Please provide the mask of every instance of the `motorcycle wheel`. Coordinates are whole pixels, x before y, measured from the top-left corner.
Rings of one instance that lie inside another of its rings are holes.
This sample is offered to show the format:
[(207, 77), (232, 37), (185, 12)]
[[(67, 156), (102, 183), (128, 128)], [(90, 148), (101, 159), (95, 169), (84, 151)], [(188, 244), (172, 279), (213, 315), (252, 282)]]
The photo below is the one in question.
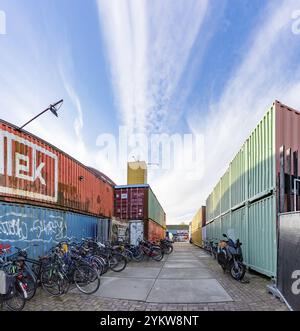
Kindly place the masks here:
[(238, 280), (242, 280), (244, 276), (246, 271), (246, 267), (245, 266), (242, 262), (238, 261), (237, 262), (237, 269), (235, 266), (234, 262), (231, 263), (230, 268), (230, 273), (233, 279)]

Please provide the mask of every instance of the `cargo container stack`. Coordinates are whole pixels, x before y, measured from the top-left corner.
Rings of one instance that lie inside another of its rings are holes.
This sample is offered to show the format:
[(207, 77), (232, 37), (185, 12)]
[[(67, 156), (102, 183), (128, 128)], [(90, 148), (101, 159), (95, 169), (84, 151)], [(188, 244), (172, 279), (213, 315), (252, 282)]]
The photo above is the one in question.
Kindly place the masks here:
[(132, 244), (136, 244), (140, 240), (145, 238), (150, 241), (157, 241), (165, 237), (166, 215), (163, 209), (151, 188), (149, 184), (141, 184), (139, 185), (129, 185), (115, 186), (115, 216), (121, 220), (128, 220), (130, 229), (130, 240)]
[(205, 214), (205, 206), (202, 206), (196, 213), (193, 218), (191, 222), (191, 238), (192, 242), (194, 245), (202, 247), (202, 243), (205, 238), (203, 238), (203, 233), (202, 235), (203, 227), (204, 229), (206, 223)]
[(33, 244), (39, 244), (31, 248), (30, 255), (35, 256), (42, 255), (57, 242), (66, 238), (96, 237), (97, 231), (97, 225), (104, 219), (112, 219), (114, 208), (114, 182), (97, 170), (85, 166), (65, 153), (41, 139), (6, 122), (1, 120), (0, 125), (0, 243), (9, 243), (20, 248)]
[(206, 216), (207, 220), (206, 231), (207, 238), (219, 238), (230, 229), (234, 229), (236, 237), (240, 239), (243, 244), (243, 252), (246, 264), (253, 269), (263, 274), (276, 277), (277, 261), (277, 231), (278, 213), (292, 210), (296, 207), (293, 203), (293, 194), (297, 195), (296, 200), (299, 206), (299, 186), (294, 192), (293, 187), (294, 179), (299, 179), (298, 174), (299, 164), (298, 153), (300, 145), (300, 113), (293, 109), (275, 101), (233, 159), (228, 168), (206, 200)]

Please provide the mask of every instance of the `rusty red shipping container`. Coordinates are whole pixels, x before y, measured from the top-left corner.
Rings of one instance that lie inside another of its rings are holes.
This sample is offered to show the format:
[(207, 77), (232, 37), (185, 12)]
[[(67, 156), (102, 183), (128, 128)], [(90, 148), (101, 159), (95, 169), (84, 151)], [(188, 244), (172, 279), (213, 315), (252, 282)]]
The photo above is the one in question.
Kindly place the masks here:
[(115, 189), (115, 216), (120, 219), (131, 220), (144, 220), (148, 218), (148, 185), (141, 185), (139, 186), (133, 185), (129, 186), (118, 187), (118, 185)]
[(108, 217), (112, 217), (114, 208), (114, 189), (115, 183), (110, 180), (107, 176), (96, 170), (85, 166), (70, 156), (39, 138), (25, 131), (20, 131), (13, 125), (4, 121), (0, 120), (0, 200), (7, 201), (45, 206), (99, 216)]
[(165, 237), (165, 229), (161, 226), (155, 222), (154, 222), (151, 220), (146, 220), (144, 223), (144, 235), (147, 240), (155, 242), (159, 241), (160, 239), (164, 239)]
[[(274, 104), (276, 111), (275, 119), (276, 123), (276, 173), (278, 174), (280, 170), (280, 158), (279, 151), (281, 146), (285, 146), (286, 149), (291, 148), (292, 152), (297, 151), (300, 153), (300, 112), (277, 101)], [(298, 156), (298, 172), (300, 168), (300, 159)], [(292, 161), (292, 169), (292, 173), (294, 170)]]
[(121, 219), (130, 220), (146, 220), (150, 219), (154, 221), (164, 227), (166, 223), (166, 216), (164, 211), (158, 200), (148, 184), (140, 184), (138, 185), (131, 185), (115, 186), (115, 210), (114, 214), (117, 218)]

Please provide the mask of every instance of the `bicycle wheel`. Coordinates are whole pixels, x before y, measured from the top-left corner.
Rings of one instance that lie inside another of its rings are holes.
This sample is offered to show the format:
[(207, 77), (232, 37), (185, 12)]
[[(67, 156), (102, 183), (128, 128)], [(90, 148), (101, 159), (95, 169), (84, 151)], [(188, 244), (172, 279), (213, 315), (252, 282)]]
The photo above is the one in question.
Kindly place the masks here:
[(152, 248), (152, 258), (156, 261), (161, 261), (163, 259), (164, 255), (163, 251), (159, 248)]
[(36, 293), (37, 287), (37, 283), (34, 277), (28, 273), (26, 273), (23, 277), (22, 282), (26, 284), (27, 293), (27, 297), (26, 300), (28, 301), (32, 299)]
[(24, 308), (26, 301), (23, 290), (21, 289), (19, 284), (17, 282), (11, 289), (11, 293), (9, 294), (9, 298), (4, 300), (5, 305), (7, 306), (9, 310), (14, 311), (20, 311)]
[(73, 279), (76, 286), (80, 292), (87, 294), (92, 294), (96, 292), (99, 289), (100, 285), (100, 277), (98, 273), (95, 269), (88, 265), (79, 265), (75, 270), (74, 272)]
[(95, 256), (94, 255), (91, 259), (91, 266), (97, 271), (99, 275), (102, 275), (104, 270), (104, 266), (102, 260), (99, 258)]
[(165, 251), (167, 255), (168, 253), (168, 255), (172, 253), (173, 251), (173, 246), (170, 245), (169, 247), (168, 245)]
[(120, 272), (125, 269), (125, 268), (127, 264), (127, 259), (123, 255), (115, 253), (115, 254), (112, 255), (109, 261), (109, 266), (112, 271), (116, 272)]
[(58, 269), (54, 266), (49, 266), (45, 268), (44, 268), (41, 274), (41, 283), (43, 290), (44, 290), (49, 294), (53, 296), (58, 296), (64, 294), (68, 288), (69, 284), (67, 283), (69, 283), (65, 278), (65, 276), (60, 273)]
[(133, 253), (133, 259), (135, 262), (139, 262), (143, 260), (143, 255), (144, 255), (142, 250), (135, 250)]

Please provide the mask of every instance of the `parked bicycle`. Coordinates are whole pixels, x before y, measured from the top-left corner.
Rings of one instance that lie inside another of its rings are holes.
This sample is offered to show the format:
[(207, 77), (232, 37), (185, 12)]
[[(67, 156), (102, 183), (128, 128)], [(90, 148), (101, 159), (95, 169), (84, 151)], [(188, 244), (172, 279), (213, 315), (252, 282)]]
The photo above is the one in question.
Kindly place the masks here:
[(162, 260), (164, 256), (164, 252), (161, 248), (161, 247), (150, 242), (145, 240), (139, 242), (139, 247), (142, 252), (144, 257), (146, 256), (155, 260), (158, 261)]
[[(10, 268), (13, 262), (5, 260), (0, 256), (0, 303), (2, 308), (4, 304), (9, 310), (15, 311), (19, 311), (23, 309), (25, 305), (27, 297), (27, 293), (26, 282), (22, 278), (22, 276), (17, 273), (12, 273)], [(0, 251), (0, 255), (2, 255), (7, 253), (8, 249), (3, 249), (3, 247)]]

